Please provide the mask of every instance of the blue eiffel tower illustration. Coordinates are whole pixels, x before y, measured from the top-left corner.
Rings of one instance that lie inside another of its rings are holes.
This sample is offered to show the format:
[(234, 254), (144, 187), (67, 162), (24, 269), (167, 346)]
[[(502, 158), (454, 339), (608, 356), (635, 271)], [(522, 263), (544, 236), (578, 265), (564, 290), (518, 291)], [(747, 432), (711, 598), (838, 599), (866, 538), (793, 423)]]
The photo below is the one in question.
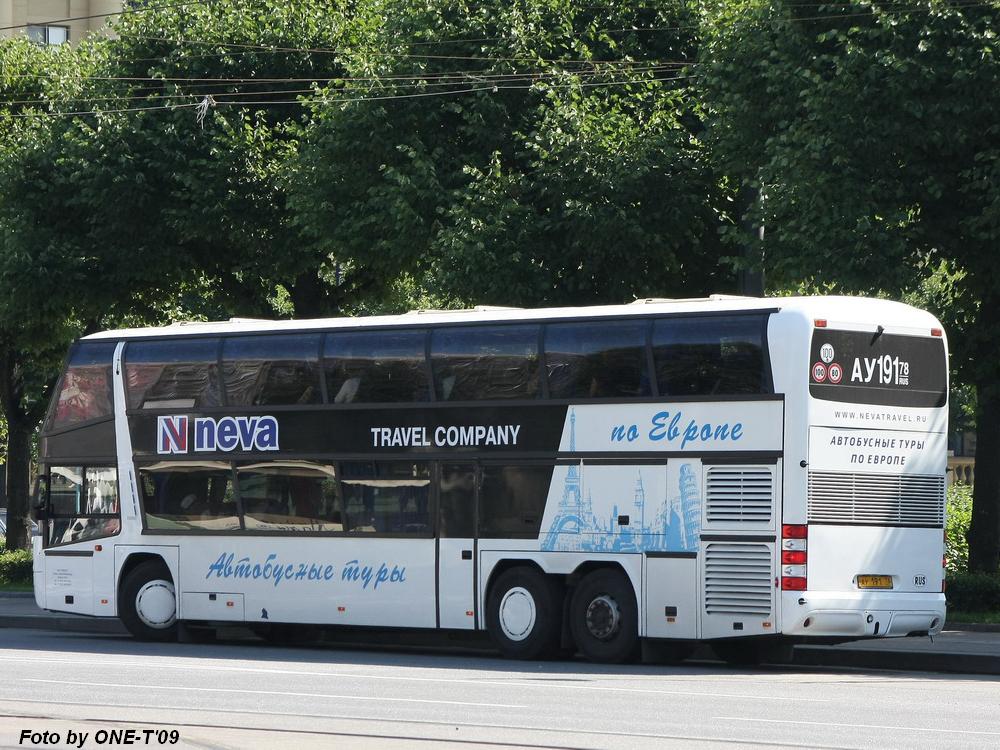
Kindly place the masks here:
[[(594, 523), (589, 495), (586, 503), (583, 498), (578, 464), (568, 466), (564, 484), (563, 495), (559, 504), (557, 514), (550, 526), (541, 547), (545, 551), (580, 549), (579, 539), (565, 536), (570, 535), (576, 536), (586, 531), (592, 531)], [(575, 435), (575, 425), (576, 421), (575, 410), (570, 411), (570, 438), (569, 453), (576, 453)]]

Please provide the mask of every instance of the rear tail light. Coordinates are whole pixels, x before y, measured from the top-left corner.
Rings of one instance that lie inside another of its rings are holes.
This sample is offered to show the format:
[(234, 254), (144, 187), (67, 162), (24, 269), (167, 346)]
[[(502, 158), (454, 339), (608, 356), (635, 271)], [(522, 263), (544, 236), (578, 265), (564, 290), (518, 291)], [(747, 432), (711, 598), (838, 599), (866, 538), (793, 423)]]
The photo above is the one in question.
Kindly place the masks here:
[(808, 526), (804, 524), (783, 524), (781, 528), (782, 532), (781, 547), (781, 591), (804, 591), (807, 587), (807, 548)]
[(943, 330), (940, 328), (932, 328), (931, 331), (931, 335), (934, 337), (942, 337), (943, 335)]
[(782, 565), (804, 565), (807, 560), (807, 554), (805, 550), (794, 550), (782, 549), (781, 560)]

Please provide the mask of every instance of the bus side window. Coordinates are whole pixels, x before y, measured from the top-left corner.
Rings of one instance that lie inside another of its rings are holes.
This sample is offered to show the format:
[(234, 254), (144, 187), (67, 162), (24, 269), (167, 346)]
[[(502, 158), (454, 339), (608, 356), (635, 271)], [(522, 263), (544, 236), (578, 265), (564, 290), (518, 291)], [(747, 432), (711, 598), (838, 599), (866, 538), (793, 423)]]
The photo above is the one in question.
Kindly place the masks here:
[(229, 466), (221, 462), (205, 462), (199, 465), (177, 463), (171, 466), (160, 466), (140, 470), (140, 483), (143, 493), (143, 510), (147, 528), (164, 530), (203, 529), (217, 531), (238, 530), (240, 526)]
[(437, 399), (441, 401), (463, 401), (537, 398), (540, 394), (538, 343), (539, 326), (509, 325), (505, 326), (473, 326), (435, 329), (432, 333), (431, 356)]
[(432, 529), (429, 509), (430, 487), (430, 472), (428, 464), (418, 463), (381, 461), (377, 462), (346, 462), (341, 465), (342, 474), (341, 481), (344, 501), (345, 531), (363, 533), (408, 534), (429, 535)]
[(476, 488), (475, 485), (475, 466), (471, 464), (441, 464), (440, 471), (439, 500), (440, 504), (440, 522), (439, 533), (442, 538), (473, 538), (474, 532)]
[(327, 334), (324, 351), (323, 367), (326, 379), (328, 398), (331, 403), (365, 403), (426, 402), (430, 399), (425, 362), (426, 331), (421, 330), (402, 330), (398, 331), (340, 332)]
[(546, 326), (544, 346), (550, 398), (592, 398), (641, 397), (651, 395), (646, 363), (646, 333), (648, 325), (647, 321), (596, 321), (581, 323), (550, 324)]
[(46, 431), (63, 428), (96, 419), (113, 416), (113, 408), (111, 364), (117, 342), (79, 342), (70, 356), (67, 368), (59, 384), (58, 396), (45, 426)]
[(117, 470), (109, 467), (52, 466), (49, 475), (49, 511), (44, 522), (44, 532), (46, 546), (65, 544), (115, 535), (120, 529)]
[(667, 396), (727, 395), (761, 393), (767, 390), (764, 365), (763, 342), (764, 318), (758, 315), (720, 316), (709, 316), (664, 318), (654, 321), (653, 338), (653, 354), (660, 394)]
[(228, 338), (223, 341), (223, 379), (226, 390), (227, 404), (236, 406), (313, 404), (322, 402), (319, 374), (319, 334), (299, 335), (245, 336)]
[(541, 524), (553, 471), (553, 465), (483, 465), (479, 501), (479, 536), (486, 538), (537, 538)]
[(195, 339), (167, 340), (130, 343), (125, 350), (125, 369), (129, 406), (134, 409), (167, 408), (193, 409), (220, 405), (220, 387), (218, 367), (218, 339)]
[(238, 481), (244, 516), (245, 528), (253, 530), (273, 530), (285, 532), (335, 532), (343, 530), (342, 512), (334, 466), (301, 461), (252, 464), (238, 467)]

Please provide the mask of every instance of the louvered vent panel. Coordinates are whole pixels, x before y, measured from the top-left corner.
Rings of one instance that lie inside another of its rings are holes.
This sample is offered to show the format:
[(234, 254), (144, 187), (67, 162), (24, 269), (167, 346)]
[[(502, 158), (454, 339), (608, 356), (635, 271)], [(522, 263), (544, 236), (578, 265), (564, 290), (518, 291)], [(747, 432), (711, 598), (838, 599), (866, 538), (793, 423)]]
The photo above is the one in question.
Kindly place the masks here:
[(706, 471), (706, 518), (708, 523), (745, 523), (770, 524), (772, 518), (774, 501), (774, 467), (755, 466), (751, 467), (723, 466), (713, 466)]
[(773, 579), (770, 548), (764, 544), (719, 542), (706, 544), (705, 553), (705, 610), (707, 614), (759, 615), (764, 616), (771, 614)]
[(945, 500), (945, 480), (943, 476), (871, 474), (861, 474), (837, 472), (810, 472), (808, 478), (808, 521), (819, 523), (847, 523), (898, 526), (939, 527), (943, 525)]

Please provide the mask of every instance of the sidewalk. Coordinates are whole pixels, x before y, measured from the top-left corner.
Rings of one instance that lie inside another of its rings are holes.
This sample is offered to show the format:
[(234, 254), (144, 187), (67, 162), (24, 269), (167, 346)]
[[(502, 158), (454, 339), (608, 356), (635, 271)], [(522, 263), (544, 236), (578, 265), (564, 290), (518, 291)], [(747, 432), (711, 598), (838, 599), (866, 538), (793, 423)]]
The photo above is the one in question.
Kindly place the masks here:
[[(929, 671), (1000, 675), (1000, 632), (984, 632), (956, 624), (933, 639), (925, 637), (863, 640), (832, 646), (797, 646), (793, 663), (797, 665), (835, 667), (847, 667), (918, 671)], [(113, 618), (95, 618), (38, 610), (31, 593), (0, 593), (0, 628), (29, 628), (126, 636), (126, 631), (120, 622)], [(4, 640), (0, 630), (0, 643)]]

